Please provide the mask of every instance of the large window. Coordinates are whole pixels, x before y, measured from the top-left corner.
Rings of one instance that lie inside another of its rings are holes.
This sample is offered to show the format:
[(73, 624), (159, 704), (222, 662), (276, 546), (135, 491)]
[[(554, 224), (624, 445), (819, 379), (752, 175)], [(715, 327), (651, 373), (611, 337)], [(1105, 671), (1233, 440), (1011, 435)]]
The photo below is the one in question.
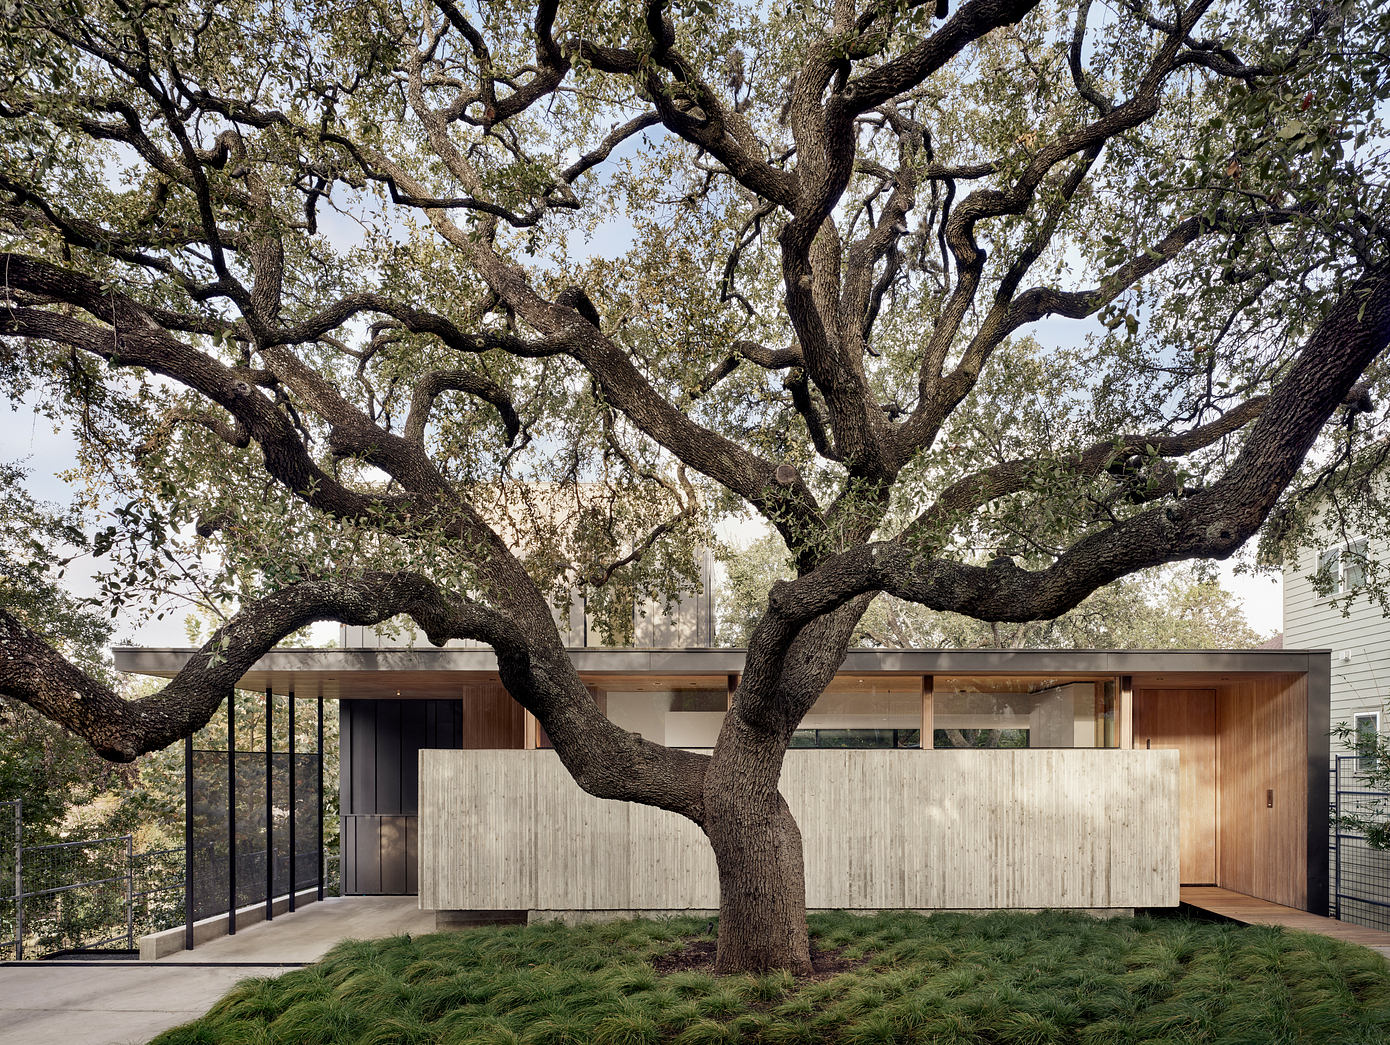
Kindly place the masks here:
[[(938, 676), (932, 679), (932, 733), (923, 737), (924, 681), (921, 675), (844, 675), (836, 677), (808, 712), (790, 740), (790, 747), (832, 749), (907, 749), (1118, 748), (1117, 679), (1068, 676)], [(651, 741), (673, 748), (710, 749), (716, 744), (727, 707), (728, 694), (726, 677), (677, 677), (591, 676), (587, 680), (598, 704), (612, 722)]]
[(601, 695), (600, 705), (612, 722), (651, 741), (668, 747), (702, 749), (714, 747), (722, 725), (728, 698), (726, 678), (645, 679), (630, 678), (606, 680), (594, 687)]
[(922, 716), (922, 680), (920, 676), (881, 676), (841, 676), (834, 679), (803, 720), (791, 741), (791, 746), (802, 748), (919, 748)]
[(933, 747), (938, 748), (1111, 748), (1119, 746), (1116, 716), (1116, 679), (1038, 678), (991, 676), (965, 677), (937, 676), (933, 684)]
[(793, 733), (789, 746), (793, 748), (918, 748), (920, 744), (920, 728), (900, 729), (879, 729), (871, 728), (849, 729), (806, 729), (802, 728)]

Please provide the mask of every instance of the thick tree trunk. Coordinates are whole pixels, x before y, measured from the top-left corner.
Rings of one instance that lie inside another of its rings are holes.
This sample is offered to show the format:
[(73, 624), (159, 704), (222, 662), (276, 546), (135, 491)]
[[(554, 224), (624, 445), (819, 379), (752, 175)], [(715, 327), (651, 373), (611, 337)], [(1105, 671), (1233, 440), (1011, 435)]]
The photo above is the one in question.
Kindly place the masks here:
[(711, 842), (717, 863), (720, 887), (720, 913), (716, 972), (731, 973), (785, 968), (799, 974), (812, 971), (806, 917), (803, 853), (800, 830), (777, 787), (786, 746), (773, 738), (755, 738), (747, 728), (728, 721), (706, 778), (704, 830)]

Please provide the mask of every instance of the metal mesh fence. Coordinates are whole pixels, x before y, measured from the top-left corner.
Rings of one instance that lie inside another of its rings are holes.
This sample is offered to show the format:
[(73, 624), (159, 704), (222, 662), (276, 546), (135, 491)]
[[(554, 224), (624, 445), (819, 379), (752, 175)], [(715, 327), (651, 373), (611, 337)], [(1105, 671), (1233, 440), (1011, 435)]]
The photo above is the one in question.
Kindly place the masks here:
[(23, 847), (22, 892), (25, 943), (46, 954), (65, 950), (134, 949), (134, 927), (131, 903), (132, 837), (124, 836)]
[(137, 937), (171, 928), (184, 919), (184, 847), (134, 854), (132, 870), (132, 916)]
[[(187, 847), (135, 854), (132, 836), (23, 846), (21, 801), (0, 801), (0, 960), (38, 957), (58, 951), (133, 948), (138, 937), (187, 922), (266, 902), (267, 897), (315, 888), (324, 874), (326, 894), (338, 891), (337, 860), (327, 869), (321, 845), (322, 703), (320, 699), (316, 750), (300, 752), (237, 751), (231, 758), (225, 748), (186, 751)], [(271, 697), (267, 695), (264, 737), (271, 733)], [(232, 785), (236, 791), (232, 809), (228, 807)], [(286, 726), (295, 733), (293, 714)]]
[(11, 800), (0, 802), (0, 957), (18, 959), (22, 954), (22, 931), (20, 927), (20, 906), (17, 894), (22, 891), (18, 882), (18, 859), (22, 836), (22, 801)]
[(1335, 759), (1330, 788), (1333, 806), (1330, 862), (1333, 917), (1365, 926), (1390, 931), (1390, 852), (1371, 843), (1366, 834), (1348, 824), (1346, 820), (1390, 822), (1390, 794), (1369, 787), (1361, 770), (1361, 758), (1357, 756), (1339, 756)]
[(57, 953), (95, 951), (131, 951), (140, 935), (165, 930), (178, 922), (183, 912), (183, 848), (135, 854), (131, 835), (30, 846), (22, 845), (22, 801), (0, 802), (0, 822), (7, 843), (0, 847), (0, 959), (38, 959)]
[[(293, 807), (295, 822), (295, 888), (302, 889), (317, 885), (319, 874), (318, 823), (318, 753), (295, 754), (294, 805), (290, 802), (290, 756), (285, 752), (272, 753), (268, 775), (266, 753), (237, 751), (233, 761), (235, 776), (235, 806), (230, 819), (228, 807), (228, 753), (224, 750), (194, 750), (190, 814), (191, 877), (193, 916), (195, 920), (227, 911), (232, 889), (231, 874), (235, 871), (235, 906), (240, 908), (264, 901), (268, 888), (277, 896), (288, 892), (290, 881), (289, 821)], [(228, 859), (233, 827), (235, 838), (235, 861)], [(271, 787), (269, 808), (266, 799), (266, 786)], [(270, 844), (267, 848), (267, 821), (270, 827)], [(267, 859), (273, 879), (267, 881)]]

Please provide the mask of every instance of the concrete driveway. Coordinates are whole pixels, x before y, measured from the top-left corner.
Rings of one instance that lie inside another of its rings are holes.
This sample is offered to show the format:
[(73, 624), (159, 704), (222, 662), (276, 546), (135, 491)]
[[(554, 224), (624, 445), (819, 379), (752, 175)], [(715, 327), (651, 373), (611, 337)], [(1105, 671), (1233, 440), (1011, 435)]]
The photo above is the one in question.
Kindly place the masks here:
[(416, 897), (332, 897), (202, 945), (191, 952), (178, 952), (156, 961), (0, 963), (0, 1045), (142, 1045), (159, 1033), (200, 1016), (242, 979), (275, 976), (319, 959), (340, 940), (379, 938), (407, 933), (416, 935), (434, 932), (434, 912), (418, 910)]
[(120, 962), (41, 962), (7, 963), (0, 967), (0, 1042), (4, 1045), (142, 1045), (159, 1033), (202, 1015), (211, 1005), (241, 980), (253, 977), (278, 976), (295, 965), (238, 965), (194, 966), (124, 961)]

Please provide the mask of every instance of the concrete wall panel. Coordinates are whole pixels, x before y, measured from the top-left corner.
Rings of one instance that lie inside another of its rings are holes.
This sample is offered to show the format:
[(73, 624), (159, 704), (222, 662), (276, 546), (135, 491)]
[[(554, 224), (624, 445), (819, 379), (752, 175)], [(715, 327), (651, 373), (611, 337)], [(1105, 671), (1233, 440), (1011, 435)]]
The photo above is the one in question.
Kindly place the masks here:
[[(1127, 908), (1178, 904), (1178, 758), (1173, 751), (1061, 750), (926, 751), (810, 750), (789, 752), (780, 786), (803, 831), (810, 908)], [(705, 910), (718, 906), (716, 869), (707, 841), (696, 826), (667, 811), (591, 798), (576, 786), (550, 751), (421, 751), (420, 902), (428, 910)]]

